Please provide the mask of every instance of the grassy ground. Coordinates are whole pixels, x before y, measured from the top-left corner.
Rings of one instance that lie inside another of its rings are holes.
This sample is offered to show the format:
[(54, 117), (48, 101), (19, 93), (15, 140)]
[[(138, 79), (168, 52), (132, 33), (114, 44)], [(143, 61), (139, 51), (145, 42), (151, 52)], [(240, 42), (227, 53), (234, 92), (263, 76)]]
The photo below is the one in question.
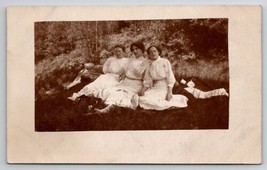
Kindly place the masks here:
[[(75, 131), (98, 130), (162, 130), (185, 129), (227, 129), (229, 120), (229, 98), (224, 96), (214, 97), (207, 99), (196, 99), (190, 94), (185, 91), (181, 85), (174, 88), (173, 92), (176, 94), (184, 94), (189, 98), (188, 107), (186, 108), (179, 108), (166, 110), (162, 111), (146, 110), (139, 108), (135, 111), (130, 109), (122, 108), (117, 107), (109, 113), (102, 115), (96, 114), (93, 110), (88, 112), (88, 105), (92, 105), (96, 107), (103, 107), (103, 102), (95, 98), (84, 98), (77, 102), (72, 102), (66, 98), (71, 95), (73, 91), (76, 91), (84, 85), (82, 83), (81, 85), (69, 91), (60, 91), (51, 95), (38, 96), (35, 103), (35, 131)], [(197, 83), (197, 87), (203, 90), (210, 90), (212, 87), (196, 79), (193, 80)], [(216, 83), (221, 85), (223, 83)]]

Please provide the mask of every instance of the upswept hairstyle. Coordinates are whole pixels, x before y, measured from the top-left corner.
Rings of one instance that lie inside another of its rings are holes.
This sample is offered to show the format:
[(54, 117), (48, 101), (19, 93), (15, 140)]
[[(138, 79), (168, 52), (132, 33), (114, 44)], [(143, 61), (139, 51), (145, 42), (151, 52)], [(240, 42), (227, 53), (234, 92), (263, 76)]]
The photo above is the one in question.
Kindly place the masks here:
[(114, 49), (116, 48), (120, 48), (124, 51), (122, 52), (125, 52), (125, 47), (122, 45), (116, 45), (112, 48)]
[(149, 50), (153, 47), (155, 47), (159, 53), (160, 56), (162, 52), (162, 49), (160, 47), (153, 45), (151, 45), (147, 50), (147, 54), (149, 54)]
[(134, 46), (141, 50), (143, 54), (145, 51), (145, 47), (143, 43), (141, 42), (135, 42), (131, 44), (130, 49), (132, 53), (133, 49)]

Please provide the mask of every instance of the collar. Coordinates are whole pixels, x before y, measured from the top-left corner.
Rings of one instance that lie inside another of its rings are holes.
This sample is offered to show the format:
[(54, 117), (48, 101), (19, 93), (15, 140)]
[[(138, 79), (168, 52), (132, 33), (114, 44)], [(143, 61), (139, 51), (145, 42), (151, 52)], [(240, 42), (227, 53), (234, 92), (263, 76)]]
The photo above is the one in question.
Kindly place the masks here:
[(155, 62), (160, 60), (161, 58), (159, 55), (158, 58), (156, 60), (152, 60), (152, 62)]

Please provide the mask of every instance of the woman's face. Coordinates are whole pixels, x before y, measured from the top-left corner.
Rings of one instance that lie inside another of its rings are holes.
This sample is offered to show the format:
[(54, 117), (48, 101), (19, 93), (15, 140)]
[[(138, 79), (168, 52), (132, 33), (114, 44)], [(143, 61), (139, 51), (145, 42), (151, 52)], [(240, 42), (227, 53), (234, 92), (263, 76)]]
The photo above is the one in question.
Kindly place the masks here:
[(152, 60), (156, 60), (158, 58), (159, 54), (159, 53), (156, 47), (151, 47), (148, 52), (149, 54), (149, 59)]
[(137, 57), (139, 57), (143, 55), (143, 54), (142, 50), (138, 48), (135, 46), (133, 46), (132, 49), (133, 54)]
[(114, 50), (115, 56), (118, 58), (122, 58), (124, 53), (123, 49), (122, 49), (118, 47), (117, 46)]

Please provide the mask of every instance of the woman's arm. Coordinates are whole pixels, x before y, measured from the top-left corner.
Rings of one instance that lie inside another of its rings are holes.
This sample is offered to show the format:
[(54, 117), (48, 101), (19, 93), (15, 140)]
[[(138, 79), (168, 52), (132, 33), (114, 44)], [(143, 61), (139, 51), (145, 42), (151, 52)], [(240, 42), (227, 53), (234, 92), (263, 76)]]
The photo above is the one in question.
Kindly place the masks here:
[(172, 96), (172, 90), (174, 85), (176, 81), (174, 74), (172, 70), (171, 64), (170, 64), (169, 60), (166, 60), (166, 64), (167, 68), (166, 69), (167, 73), (166, 71), (167, 79), (168, 89), (167, 93), (166, 98), (167, 101), (171, 100)]
[(174, 74), (172, 70), (171, 64), (170, 64), (169, 60), (166, 59), (166, 69), (167, 81), (168, 87), (171, 87), (171, 89), (174, 85), (176, 81)]
[(172, 96), (172, 87), (169, 87), (168, 85), (168, 92), (167, 90), (166, 100), (169, 101), (171, 100)]
[(111, 62), (111, 58), (108, 58), (105, 62), (103, 66), (103, 72), (104, 74), (109, 73), (109, 67)]
[(125, 62), (123, 62), (121, 67), (123, 68), (122, 71), (121, 75), (120, 76), (120, 80), (123, 80), (127, 77), (126, 73), (127, 75), (127, 69), (130, 62), (130, 58), (125, 58)]
[(143, 96), (145, 92), (148, 88), (152, 87), (153, 83), (153, 81), (149, 71), (149, 65), (145, 71), (144, 77), (143, 80), (143, 88), (141, 90), (138, 94), (139, 96)]

